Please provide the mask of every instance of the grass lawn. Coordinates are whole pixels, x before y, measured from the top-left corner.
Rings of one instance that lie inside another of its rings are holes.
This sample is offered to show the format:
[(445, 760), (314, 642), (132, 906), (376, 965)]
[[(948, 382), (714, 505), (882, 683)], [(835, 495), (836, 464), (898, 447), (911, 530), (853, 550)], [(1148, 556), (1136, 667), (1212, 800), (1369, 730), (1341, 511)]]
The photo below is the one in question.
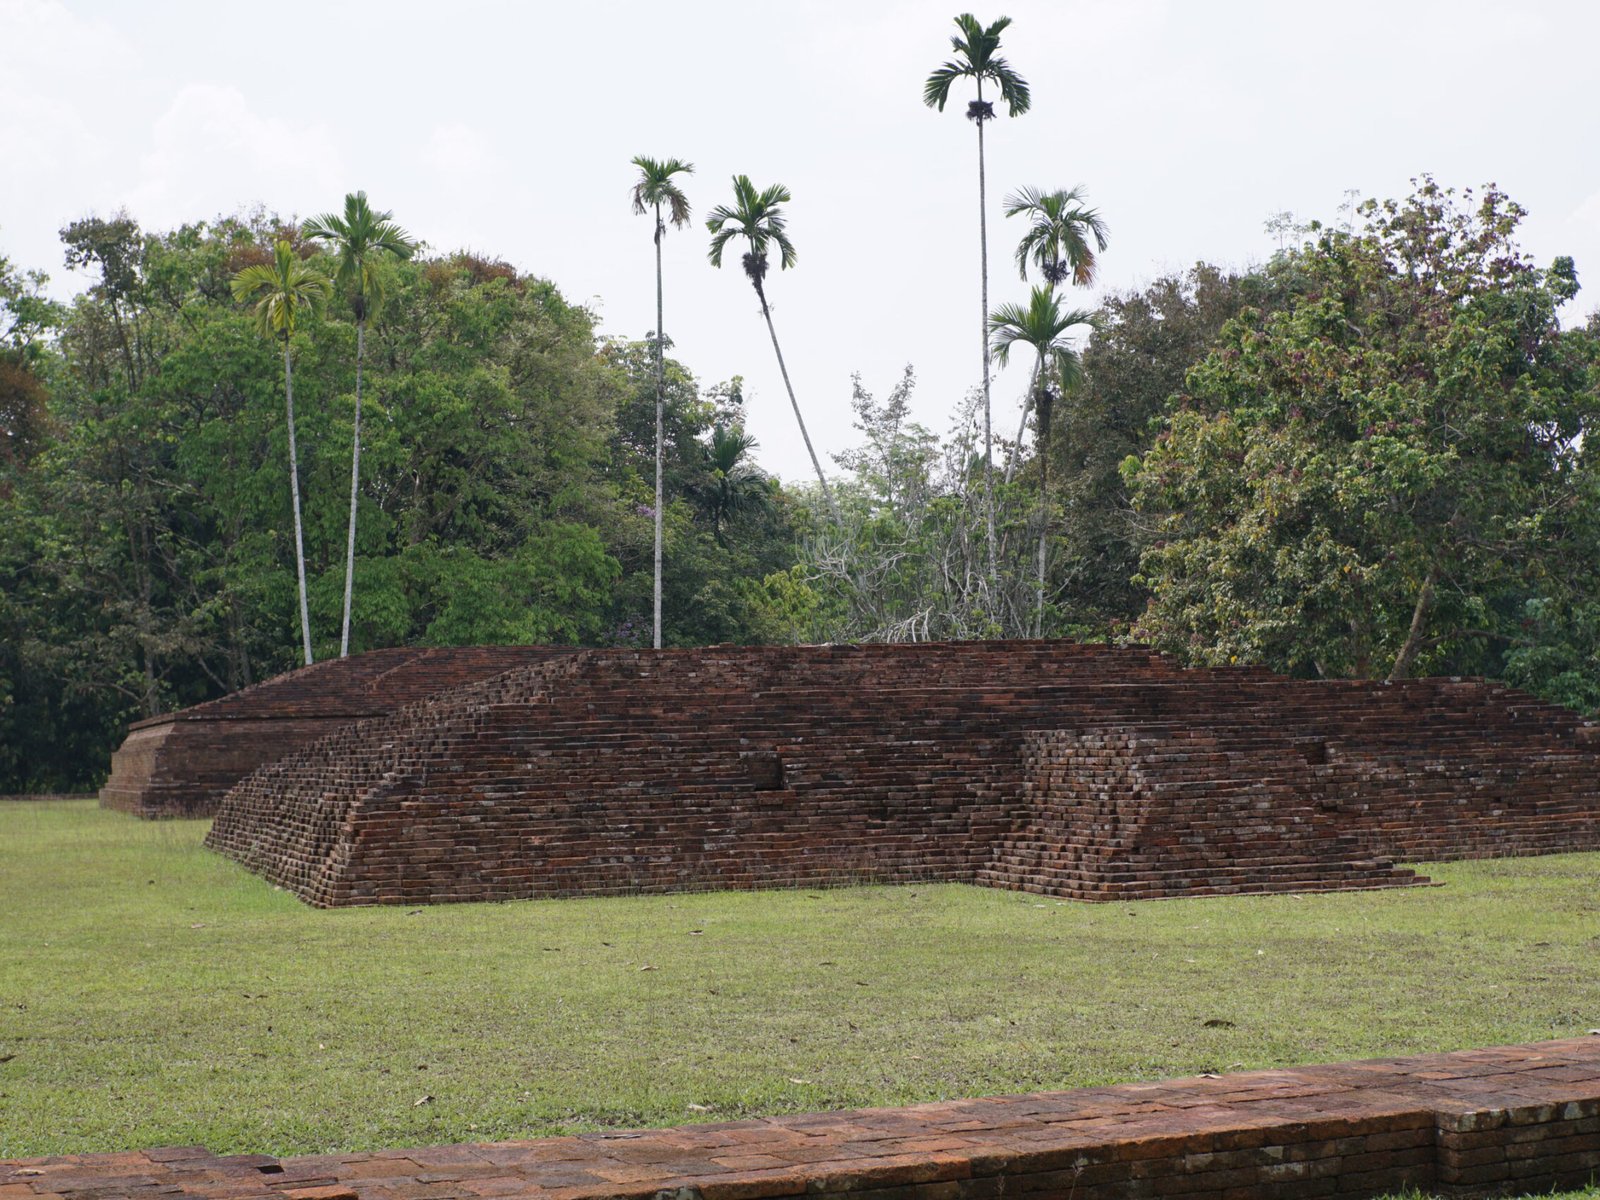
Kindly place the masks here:
[(1430, 866), (1443, 888), (1335, 895), (1085, 905), (956, 885), (316, 911), (199, 846), (205, 822), (145, 823), (77, 801), (0, 805), (0, 1157), (197, 1143), (219, 1152), (299, 1153), (524, 1136), (1031, 1090), (1575, 1036), (1600, 1026), (1600, 854)]

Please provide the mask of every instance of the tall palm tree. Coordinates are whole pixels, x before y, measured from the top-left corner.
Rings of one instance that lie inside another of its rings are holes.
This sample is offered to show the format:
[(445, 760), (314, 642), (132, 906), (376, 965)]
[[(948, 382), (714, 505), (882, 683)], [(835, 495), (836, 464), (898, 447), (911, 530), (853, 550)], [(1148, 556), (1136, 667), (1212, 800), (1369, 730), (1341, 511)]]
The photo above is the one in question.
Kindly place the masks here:
[(769, 508), (772, 502), (771, 482), (768, 476), (747, 457), (758, 443), (756, 439), (739, 428), (719, 425), (713, 428), (711, 445), (706, 449), (706, 464), (711, 478), (705, 494), (706, 505), (712, 517), (714, 539), (724, 546), (723, 525), (741, 514)]
[(776, 245), (780, 252), (780, 268), (787, 269), (795, 264), (796, 252), (786, 232), (786, 219), (778, 205), (792, 201), (791, 193), (781, 184), (775, 184), (758, 193), (748, 176), (733, 176), (735, 206), (719, 205), (708, 215), (707, 226), (712, 235), (709, 253), (711, 265), (721, 268), (724, 248), (735, 237), (746, 238), (749, 248), (742, 256), (743, 268), (757, 294), (793, 410), (835, 525), (841, 525), (840, 513), (810, 439), (790, 381), (772, 320), (764, 286), (770, 246)]
[(1086, 192), (1082, 185), (1069, 189), (1044, 192), (1034, 188), (1023, 188), (1005, 200), (1006, 217), (1027, 215), (1030, 226), (1019, 242), (1015, 256), (1021, 278), (1026, 280), (1029, 261), (1033, 262), (1052, 288), (1070, 279), (1075, 286), (1091, 286), (1098, 270), (1097, 252), (1103, 252), (1108, 244), (1106, 224), (1097, 209), (1085, 207)]
[(1040, 465), (1036, 636), (1042, 633), (1044, 604), (1049, 492), (1049, 443), (1055, 398), (1075, 384), (1080, 374), (1080, 360), (1067, 335), (1074, 327), (1091, 325), (1095, 317), (1087, 310), (1063, 310), (1053, 289), (1034, 287), (1028, 306), (1013, 303), (999, 306), (989, 320), (994, 359), (1005, 367), (1015, 346), (1026, 346), (1034, 351), (1035, 362), (1028, 403), (1035, 409), (1039, 443), (1038, 458)]
[(663, 213), (664, 204), (673, 225), (681, 228), (687, 225), (690, 217), (690, 206), (685, 195), (672, 178), (678, 174), (693, 174), (693, 164), (675, 158), (659, 161), (637, 155), (631, 162), (641, 170), (632, 192), (633, 210), (637, 216), (654, 209), (654, 240), (656, 255), (656, 290), (657, 296), (654, 544), (653, 645), (658, 650), (662, 645), (663, 469), (664, 379), (664, 332), (662, 268), (662, 242), (666, 229)]
[[(1026, 280), (1029, 262), (1036, 265), (1052, 290), (1069, 279), (1075, 286), (1089, 286), (1094, 282), (1098, 265), (1097, 253), (1107, 249), (1107, 227), (1098, 210), (1084, 206), (1085, 189), (1081, 186), (1046, 193), (1034, 188), (1024, 188), (1006, 199), (1006, 217), (1026, 215), (1030, 225), (1017, 246), (1015, 258), (1021, 277)], [(1019, 449), (1025, 432), (1029, 406), (1026, 399), (1016, 441)], [(1007, 463), (1006, 482), (1011, 482), (1018, 459), (1014, 454)]]
[(1004, 16), (984, 28), (970, 12), (954, 18), (960, 32), (950, 38), (955, 57), (935, 69), (924, 83), (924, 103), (942, 112), (956, 81), (971, 78), (976, 84), (977, 98), (969, 103), (966, 116), (977, 126), (978, 144), (983, 370), (985, 462), (985, 509), (988, 567), (991, 585), (995, 576), (995, 526), (992, 475), (992, 432), (990, 395), (989, 316), (987, 284), (986, 184), (984, 154), (984, 124), (995, 116), (992, 104), (982, 98), (985, 79), (997, 86), (1012, 118), (1024, 114), (1032, 103), (1028, 85), (998, 53), (1001, 33), (1012, 23)]
[(247, 266), (231, 279), (231, 289), (236, 302), (255, 302), (256, 319), (263, 335), (279, 338), (283, 349), (299, 608), (305, 665), (313, 662), (308, 610), (292, 385), (291, 339), (303, 310), (314, 310), (329, 297), (331, 280), (313, 265), (299, 258), (289, 240), (277, 240), (272, 263)]
[(371, 210), (364, 190), (346, 195), (343, 216), (325, 214), (305, 222), (304, 233), (309, 238), (331, 242), (339, 255), (334, 284), (349, 296), (357, 323), (356, 387), (351, 481), (340, 657), (348, 656), (350, 628), (361, 444), (362, 374), (365, 324), (382, 305), (384, 294), (380, 263), (386, 259), (409, 259), (418, 244), (392, 220), (392, 213)]

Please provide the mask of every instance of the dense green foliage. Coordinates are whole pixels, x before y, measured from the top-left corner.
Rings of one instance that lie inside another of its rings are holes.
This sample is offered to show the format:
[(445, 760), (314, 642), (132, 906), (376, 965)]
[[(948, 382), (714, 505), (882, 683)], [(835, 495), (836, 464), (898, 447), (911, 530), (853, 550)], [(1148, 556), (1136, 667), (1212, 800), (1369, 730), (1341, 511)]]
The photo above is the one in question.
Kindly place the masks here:
[[(230, 279), (271, 259), (267, 244), (282, 235), (309, 269), (324, 270), (330, 256), (269, 218), (144, 234), (129, 220), (81, 222), (65, 232), (75, 261), (94, 269), (96, 283), (65, 313), (41, 303), (29, 281), (4, 269), (5, 354), (0, 371), (7, 434), (0, 466), (0, 697), (0, 791), (88, 784), (102, 773), (127, 719), (198, 701), (295, 665), (298, 630), (282, 353), (230, 294)], [(649, 343), (597, 344), (590, 314), (564, 300), (553, 284), (491, 261), (461, 256), (378, 263), (386, 303), (367, 315), (363, 441), (350, 647), (487, 642), (648, 643), (655, 381)], [(703, 397), (692, 375), (668, 359), (667, 644), (760, 638), (759, 580), (792, 563), (789, 505), (764, 481), (771, 503), (732, 511), (716, 501), (712, 430), (743, 421), (736, 384)], [(299, 312), (292, 349), (311, 629), (318, 658), (337, 652), (344, 585), (357, 327), (349, 305)]]
[[(1592, 433), (1600, 408), (1589, 374), (1597, 344), (1585, 330), (1562, 331), (1555, 310), (1577, 290), (1570, 259), (1540, 271), (1520, 254), (1511, 238), (1522, 211), (1493, 189), (1471, 204), (1426, 181), (1408, 202), (1365, 206), (1366, 228), (1352, 233), (1329, 231), (1276, 265), (1293, 294), (1275, 314), (1249, 309), (1227, 325), (1212, 352), (1188, 373), (1184, 393), (1151, 451), (1128, 468), (1137, 504), (1156, 517), (1157, 535), (1140, 562), (1152, 598), (1141, 625), (1157, 643), (1206, 662), (1260, 661), (1302, 674), (1393, 678), (1415, 673), (1504, 673), (1509, 649), (1529, 648), (1528, 627), (1538, 619), (1580, 622), (1593, 591), (1597, 484)], [(1560, 668), (1523, 657), (1517, 670), (1532, 679)]]
[[(1204, 266), (1070, 313), (1049, 284), (1035, 302), (1056, 315), (1033, 335), (1024, 305), (998, 306), (997, 342), (1025, 350), (1001, 376), (1024, 421), (992, 481), (986, 467), (982, 392), (975, 390), (942, 436), (912, 419), (912, 370), (881, 401), (856, 384), (856, 446), (841, 453), (831, 509), (817, 489), (785, 490), (755, 467), (738, 380), (706, 390), (670, 355), (660, 362), (664, 644), (1057, 635), (1148, 639), (1194, 663), (1251, 662), (1302, 675), (1486, 674), (1589, 711), (1600, 709), (1600, 483), (1595, 446), (1600, 327), (1561, 327), (1556, 313), (1578, 290), (1572, 262), (1537, 268), (1515, 246), (1520, 208), (1493, 189), (1469, 202), (1425, 180), (1410, 200), (1365, 206), (1361, 225), (1323, 231), (1250, 273)], [(282, 343), (262, 336), (228, 286), (286, 237), (299, 268), (332, 276), (337, 256), (263, 216), (148, 234), (124, 218), (82, 220), (64, 231), (69, 263), (90, 270), (94, 285), (65, 310), (41, 298), (42, 279), (0, 267), (0, 791), (93, 783), (129, 718), (201, 700), (293, 665), (298, 631)], [(655, 522), (657, 341), (599, 343), (590, 317), (546, 281), (476, 256), (375, 260), (384, 307), (367, 312), (362, 446), (350, 648), (467, 642), (650, 643)], [(318, 658), (338, 649), (359, 323), (350, 303), (303, 310), (291, 338), (311, 630)], [(777, 206), (788, 193), (747, 187), (712, 217), (715, 252), (736, 235), (750, 242), (745, 271), (760, 292), (769, 248), (793, 261)], [(1101, 244), (1097, 213), (1069, 205), (1054, 219), (1027, 209), (1046, 270), (1066, 285)], [(990, 570), (987, 494), (993, 486), (996, 546)], [(1093, 329), (1081, 350), (1062, 337), (1078, 322)]]
[[(1014, 445), (1000, 497), (1000, 571), (995, 593), (983, 597), (972, 501), (977, 470), (969, 413), (945, 442), (908, 419), (909, 376), (882, 406), (857, 386), (861, 448), (837, 457), (855, 476), (846, 486), (847, 537), (807, 541), (805, 560), (773, 591), (815, 635), (906, 638), (1044, 633), (1149, 640), (1193, 663), (1251, 662), (1299, 675), (1388, 677), (1424, 673), (1491, 675), (1588, 712), (1600, 702), (1600, 472), (1596, 444), (1598, 326), (1562, 328), (1556, 312), (1578, 292), (1571, 260), (1535, 267), (1514, 242), (1522, 210), (1496, 190), (1461, 198), (1425, 178), (1411, 199), (1363, 206), (1363, 228), (1307, 229), (1315, 238), (1254, 271), (1233, 275), (1205, 265), (1103, 303), (1071, 384), (1032, 421), (1032, 442)], [(1048, 539), (1042, 620), (1027, 611), (1025, 543), (1042, 531)], [(1037, 410), (1036, 374), (1020, 402)], [(1021, 328), (1023, 306), (1002, 307)]]

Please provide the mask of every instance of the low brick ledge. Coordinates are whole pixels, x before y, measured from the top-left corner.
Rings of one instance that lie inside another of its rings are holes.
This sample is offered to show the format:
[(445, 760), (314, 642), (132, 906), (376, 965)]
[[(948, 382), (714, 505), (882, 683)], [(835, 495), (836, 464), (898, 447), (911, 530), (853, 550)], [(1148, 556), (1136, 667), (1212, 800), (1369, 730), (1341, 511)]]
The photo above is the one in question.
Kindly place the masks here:
[(1173, 1196), (1228, 1199), (1373, 1195), (1413, 1186), (1450, 1196), (1582, 1186), (1600, 1172), (1600, 1036), (1525, 1045), (1038, 1094), (525, 1141), (285, 1158), (256, 1155), (217, 1157), (196, 1146), (0, 1162), (0, 1199), (204, 1197), (213, 1200), (475, 1200), (480, 1197), (672, 1200), (744, 1200), (805, 1195), (904, 1200), (1031, 1195), (1093, 1200)]

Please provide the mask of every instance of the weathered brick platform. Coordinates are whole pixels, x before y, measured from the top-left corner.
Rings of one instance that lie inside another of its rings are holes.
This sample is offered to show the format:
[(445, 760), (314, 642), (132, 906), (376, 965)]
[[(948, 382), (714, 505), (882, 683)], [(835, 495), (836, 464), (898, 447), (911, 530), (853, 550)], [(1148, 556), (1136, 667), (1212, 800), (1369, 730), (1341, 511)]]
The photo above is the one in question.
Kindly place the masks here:
[(1095, 1200), (1180, 1196), (1200, 1200), (1370, 1196), (1414, 1187), (1445, 1195), (1482, 1195), (1581, 1186), (1600, 1172), (1600, 1036), (1538, 1044), (1072, 1091), (540, 1140), (278, 1159), (264, 1155), (216, 1157), (197, 1147), (0, 1162), (2, 1200), (187, 1197), (211, 1200), (475, 1200), (480, 1197), (669, 1200), (754, 1200), (761, 1197), (851, 1197), (857, 1200), (948, 1200), (1032, 1196)]
[(148, 818), (210, 816), (228, 789), (250, 771), (355, 720), (382, 715), (429, 695), (567, 652), (551, 647), (390, 648), (297, 669), (214, 701), (133, 723), (123, 745), (113, 754), (111, 774), (100, 793), (101, 806)]
[(207, 843), (316, 905), (429, 902), (861, 882), (962, 881), (1092, 900), (1361, 888), (1418, 882), (1392, 860), (1600, 849), (1600, 750), (1594, 725), (1523, 694), (1479, 681), (1417, 680), (1394, 684), (1295, 682), (1250, 669), (1186, 670), (1142, 648), (1020, 642), (577, 652), (468, 685), (332, 734), (252, 773), (228, 794)]

